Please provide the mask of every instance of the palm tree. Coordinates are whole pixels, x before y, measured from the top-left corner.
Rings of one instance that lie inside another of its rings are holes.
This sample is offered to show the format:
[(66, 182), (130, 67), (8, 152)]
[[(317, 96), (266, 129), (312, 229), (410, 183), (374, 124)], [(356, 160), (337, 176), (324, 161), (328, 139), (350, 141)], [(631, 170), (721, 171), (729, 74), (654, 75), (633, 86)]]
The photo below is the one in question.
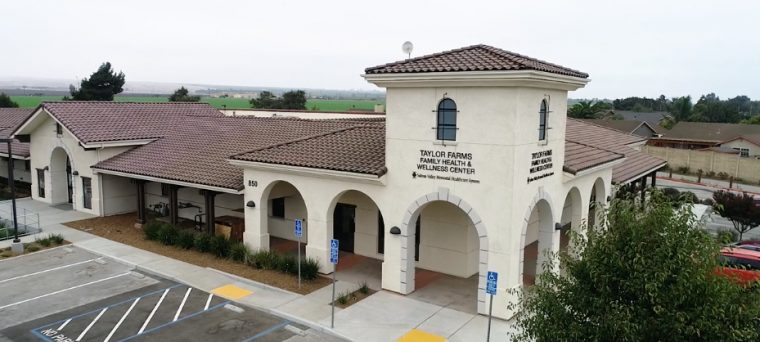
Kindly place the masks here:
[(590, 101), (583, 100), (573, 105), (573, 106), (568, 109), (568, 116), (573, 118), (586, 119), (594, 119), (599, 117), (599, 113), (610, 108), (609, 104), (604, 102), (589, 100)]

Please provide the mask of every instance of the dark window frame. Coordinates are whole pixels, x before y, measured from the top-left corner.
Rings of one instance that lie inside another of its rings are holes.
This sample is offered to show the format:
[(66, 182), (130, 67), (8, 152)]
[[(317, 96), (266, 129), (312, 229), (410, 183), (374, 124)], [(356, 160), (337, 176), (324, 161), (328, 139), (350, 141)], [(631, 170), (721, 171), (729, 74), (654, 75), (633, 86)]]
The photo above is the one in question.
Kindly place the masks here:
[(549, 106), (547, 100), (543, 99), (541, 102), (539, 113), (539, 141), (546, 141), (548, 138), (548, 126)]
[(271, 215), (272, 217), (285, 218), (285, 198), (283, 197), (279, 197), (281, 198), (277, 198), (271, 199), (272, 214)]
[(455, 101), (449, 98), (443, 98), (438, 104), (436, 112), (436, 139), (442, 141), (456, 141), (457, 131), (457, 123), (458, 109)]
[(81, 177), (82, 183), (83, 206), (84, 208), (88, 209), (92, 209), (92, 179), (89, 177)]
[(45, 170), (43, 169), (36, 169), (37, 173), (38, 196), (38, 197), (43, 198), (45, 198)]
[(63, 131), (62, 126), (61, 124), (56, 122), (56, 133), (59, 137), (63, 135)]

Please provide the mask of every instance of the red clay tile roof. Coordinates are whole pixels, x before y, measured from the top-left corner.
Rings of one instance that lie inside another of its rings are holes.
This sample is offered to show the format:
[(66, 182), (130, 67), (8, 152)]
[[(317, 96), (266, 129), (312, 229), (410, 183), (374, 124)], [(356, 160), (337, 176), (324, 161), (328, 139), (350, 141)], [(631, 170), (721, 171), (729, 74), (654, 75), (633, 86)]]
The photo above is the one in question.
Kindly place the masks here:
[(274, 145), (249, 152), (236, 155), (231, 159), (265, 163), (287, 165), (375, 175), (380, 176), (386, 173), (385, 160), (385, 126), (384, 122), (372, 124), (361, 124), (313, 136)]
[(573, 174), (600, 165), (626, 157), (623, 154), (617, 153), (604, 149), (567, 140), (565, 142), (565, 161), (563, 167), (564, 170)]
[[(644, 175), (651, 170), (665, 165), (667, 162), (661, 159), (636, 150), (628, 145), (641, 142), (646, 140), (645, 138), (604, 127), (580, 120), (568, 118), (566, 128), (566, 141), (579, 143), (610, 151), (616, 153), (625, 155), (625, 160), (620, 164), (613, 167), (613, 182), (619, 184), (628, 182)], [(565, 165), (577, 163), (578, 162), (565, 156)]]
[(588, 74), (561, 66), (508, 51), (481, 44), (400, 61), (364, 69), (366, 74), (409, 73), (440, 72), (484, 71), (534, 70), (588, 79)]
[(239, 153), (263, 148), (302, 137), (315, 135), (355, 126), (357, 121), (349, 120), (307, 120), (287, 118), (265, 118), (248, 116), (236, 117), (188, 117), (183, 118), (171, 127), (165, 127), (165, 137), (159, 139), (146, 145), (139, 146), (95, 165), (94, 169), (108, 170), (237, 190), (243, 189), (243, 172), (239, 167), (229, 164), (228, 157)]
[(663, 137), (660, 139), (667, 140), (702, 141), (718, 143), (728, 141), (740, 136), (747, 135), (760, 135), (760, 125), (724, 123), (690, 122), (681, 121), (673, 126), (670, 130), (662, 130)]
[[(10, 135), (26, 118), (30, 116), (33, 111), (32, 109), (24, 108), (0, 108), (0, 139), (7, 139)], [(15, 139), (11, 146), (13, 155), (25, 158), (30, 156), (28, 143), (22, 143)], [(7, 143), (0, 143), (0, 154), (4, 154), (7, 155)]]
[(186, 116), (209, 116), (223, 117), (222, 113), (206, 103), (142, 103), (120, 102), (80, 101), (64, 101), (60, 102), (45, 102), (40, 106), (56, 118), (83, 143), (149, 139), (163, 137), (167, 126), (173, 125), (175, 121)]

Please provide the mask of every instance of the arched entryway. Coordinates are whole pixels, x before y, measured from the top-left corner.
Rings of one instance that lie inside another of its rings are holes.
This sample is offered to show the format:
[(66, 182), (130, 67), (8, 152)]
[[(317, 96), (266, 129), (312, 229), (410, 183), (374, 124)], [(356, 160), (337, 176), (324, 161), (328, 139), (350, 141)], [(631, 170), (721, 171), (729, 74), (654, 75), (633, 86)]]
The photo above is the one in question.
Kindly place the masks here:
[(530, 286), (535, 284), (537, 278), (541, 273), (543, 264), (549, 259), (547, 253), (552, 252), (556, 252), (559, 248), (559, 233), (555, 229), (551, 205), (549, 200), (545, 198), (537, 198), (529, 208), (527, 213), (523, 230), (522, 239), (521, 264), (520, 262), (521, 279), (524, 286)]
[(74, 183), (72, 162), (68, 153), (61, 147), (56, 147), (52, 152), (49, 167), (51, 182), (51, 192), (50, 194), (51, 204), (74, 203), (75, 196), (74, 191), (75, 188)]
[(261, 202), (261, 224), (262, 232), (268, 233), (269, 239), (269, 249), (286, 254), (297, 254), (298, 250), (298, 239), (294, 234), (295, 220), (302, 219), (301, 253), (305, 256), (305, 247), (308, 242), (309, 235), (307, 206), (299, 190), (291, 183), (284, 181), (275, 181), (267, 186), (263, 193), (263, 200)]
[(328, 237), (339, 240), (340, 262), (337, 266), (336, 278), (357, 284), (365, 283), (374, 290), (380, 290), (382, 278), (382, 261), (384, 257), (385, 247), (386, 229), (383, 216), (376, 203), (365, 193), (355, 190), (347, 190), (337, 194), (330, 203), (326, 217), (328, 221), (326, 226), (328, 230)]
[[(582, 215), (582, 203), (580, 190), (576, 187), (572, 187), (565, 198), (560, 223), (560, 252), (571, 251), (573, 250), (573, 246), (572, 233), (578, 234), (582, 234), (581, 229), (583, 228)], [(561, 264), (560, 266), (560, 271), (562, 271)]]
[(487, 313), (484, 290), (486, 284), (485, 275), (480, 272), (488, 269), (488, 241), (485, 226), (480, 217), (470, 205), (460, 198), (443, 191), (436, 193), (432, 193), (420, 198), (411, 205), (402, 225), (402, 246), (406, 246), (406, 253), (402, 253), (402, 286), (408, 293), (414, 291), (410, 296), (439, 305), (474, 313)]
[(603, 212), (606, 201), (606, 193), (604, 180), (601, 178), (597, 178), (592, 187), (590, 196), (589, 205), (588, 227), (594, 227), (601, 217), (600, 216)]

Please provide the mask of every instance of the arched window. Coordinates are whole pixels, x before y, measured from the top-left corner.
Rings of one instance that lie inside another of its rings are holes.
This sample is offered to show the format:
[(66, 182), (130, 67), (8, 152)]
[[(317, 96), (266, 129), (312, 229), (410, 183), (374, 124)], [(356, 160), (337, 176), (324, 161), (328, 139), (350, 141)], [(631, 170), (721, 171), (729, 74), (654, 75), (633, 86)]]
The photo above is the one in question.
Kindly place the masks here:
[(457, 110), (455, 102), (449, 98), (445, 98), (439, 102), (437, 110), (437, 123), (436, 128), (438, 140), (442, 140), (455, 141), (457, 128), (456, 124), (457, 118)]
[(541, 103), (539, 114), (540, 115), (539, 122), (539, 141), (543, 141), (547, 139), (548, 114), (548, 102), (544, 99)]

